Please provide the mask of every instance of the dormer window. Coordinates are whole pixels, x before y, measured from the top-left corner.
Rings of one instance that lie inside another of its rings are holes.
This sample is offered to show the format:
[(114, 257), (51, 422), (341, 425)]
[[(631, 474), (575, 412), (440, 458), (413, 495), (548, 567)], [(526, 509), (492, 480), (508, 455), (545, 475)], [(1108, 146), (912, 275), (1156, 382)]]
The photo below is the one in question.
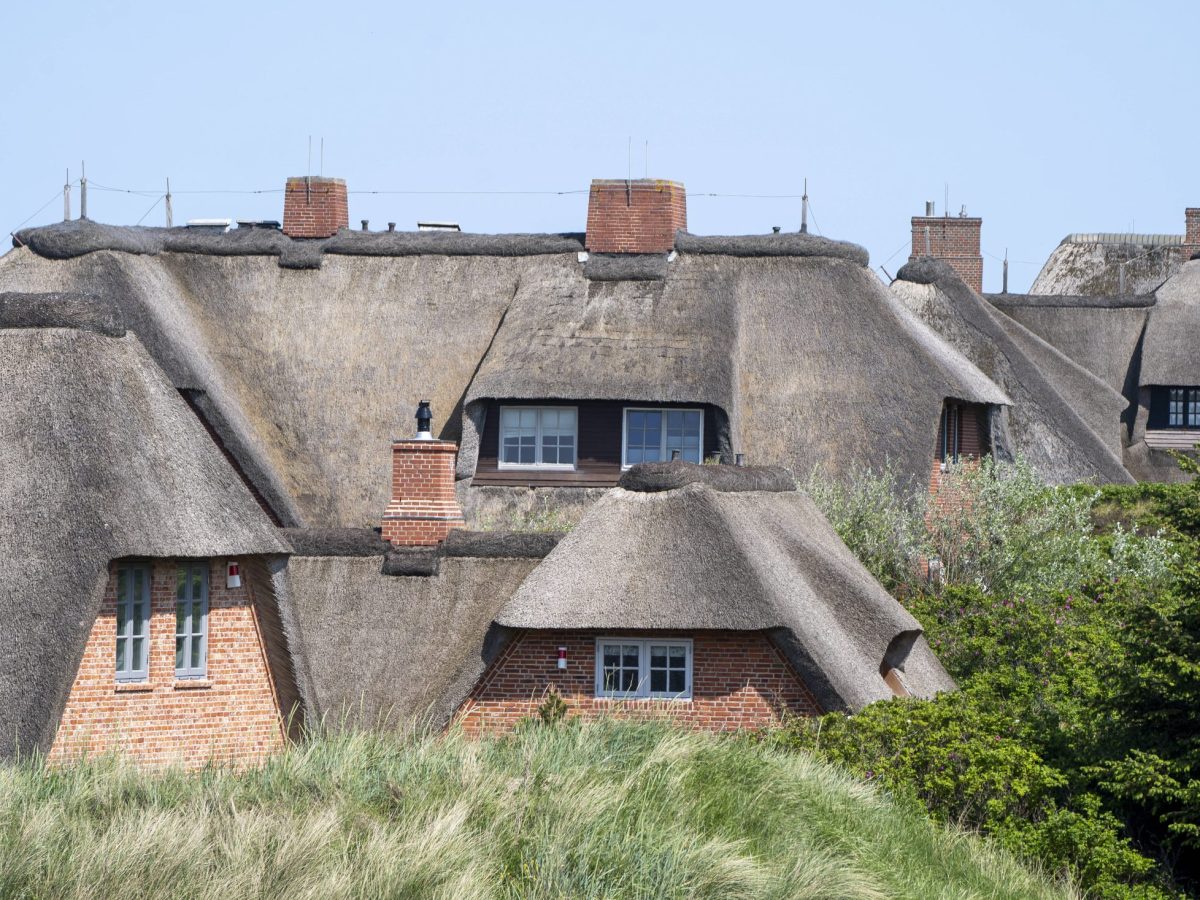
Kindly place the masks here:
[(1147, 426), (1147, 430), (1178, 429), (1200, 429), (1200, 386), (1156, 386), (1151, 389), (1151, 403)]
[(679, 459), (689, 462), (700, 464), (703, 445), (703, 411), (699, 409), (626, 408), (624, 412), (622, 469), (639, 463), (671, 461), (674, 451), (679, 451)]
[(499, 468), (533, 468), (574, 469), (576, 462), (577, 434), (577, 410), (573, 407), (500, 407), (500, 449)]

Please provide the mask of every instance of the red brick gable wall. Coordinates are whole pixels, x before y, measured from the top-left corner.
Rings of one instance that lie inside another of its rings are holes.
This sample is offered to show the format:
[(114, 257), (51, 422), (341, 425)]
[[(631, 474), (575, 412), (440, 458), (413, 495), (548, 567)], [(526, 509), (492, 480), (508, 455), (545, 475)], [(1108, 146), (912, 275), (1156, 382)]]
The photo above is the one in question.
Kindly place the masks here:
[[(810, 716), (822, 712), (813, 694), (765, 632), (709, 631), (684, 632), (590, 631), (526, 631), (519, 634), (485, 672), (455, 717), (466, 733), (473, 736), (507, 731), (523, 718), (534, 716), (550, 687), (556, 690), (567, 704), (570, 716), (592, 719), (608, 715), (635, 718), (665, 717), (699, 730), (720, 731), (763, 728), (776, 724), (787, 715)], [(693, 697), (689, 700), (619, 700), (595, 697), (595, 646), (597, 636), (642, 637), (657, 635), (693, 639)], [(568, 669), (557, 669), (558, 647), (567, 647)]]
[(226, 589), (224, 560), (209, 560), (209, 629), (207, 678), (202, 681), (175, 680), (176, 560), (155, 560), (149, 563), (152, 572), (148, 679), (145, 683), (119, 684), (115, 681), (116, 562), (111, 568), (101, 610), (91, 631), (48, 758), (55, 762), (117, 750), (144, 764), (163, 765), (179, 762), (191, 767), (215, 760), (247, 765), (285, 746), (284, 724), (265, 651), (255, 597), (244, 576), (242, 588)]

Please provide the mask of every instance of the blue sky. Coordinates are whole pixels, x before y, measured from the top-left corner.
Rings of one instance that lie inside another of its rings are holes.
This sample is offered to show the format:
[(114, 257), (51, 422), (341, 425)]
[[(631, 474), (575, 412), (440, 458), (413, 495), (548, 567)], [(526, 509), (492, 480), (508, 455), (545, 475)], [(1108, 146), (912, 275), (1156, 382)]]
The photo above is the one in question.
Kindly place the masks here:
[[(92, 184), (155, 191), (171, 177), (176, 222), (193, 217), (281, 217), (281, 194), (193, 194), (186, 191), (281, 189), (286, 176), (306, 173), (309, 134), (313, 136), (313, 174), (324, 137), (324, 174), (346, 177), (351, 191), (579, 191), (566, 194), (351, 194), (351, 219), (410, 228), (419, 218), (452, 219), (475, 231), (582, 231), (590, 178), (625, 176), (631, 138), (634, 176), (643, 174), (648, 140), (650, 176), (682, 180), (689, 190), (689, 227), (695, 233), (746, 233), (799, 227), (798, 199), (706, 196), (701, 194), (799, 194), (807, 176), (817, 231), (862, 244), (893, 273), (908, 252), (909, 218), (949, 189), (951, 209), (984, 217), (985, 287), (998, 290), (1003, 252), (1013, 260), (1010, 289), (1024, 290), (1060, 239), (1071, 231), (1183, 232), (1183, 207), (1200, 204), (1195, 50), (1200, 4), (1193, 2), (1014, 2), (579, 4), (230, 3), (66, 2), (11, 3), (1, 17), (0, 235), (11, 230), (61, 189), (67, 167), (76, 179), (83, 159)], [(132, 224), (146, 214), (155, 197), (91, 190), (88, 214), (101, 221)], [(62, 218), (60, 198), (31, 220), (44, 224)], [(161, 204), (144, 221), (163, 224)]]

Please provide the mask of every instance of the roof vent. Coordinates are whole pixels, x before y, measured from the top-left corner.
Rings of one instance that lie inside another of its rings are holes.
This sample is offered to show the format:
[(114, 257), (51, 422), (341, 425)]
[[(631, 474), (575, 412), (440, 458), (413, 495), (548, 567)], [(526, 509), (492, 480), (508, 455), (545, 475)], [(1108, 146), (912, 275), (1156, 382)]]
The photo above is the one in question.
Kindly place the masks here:
[(186, 227), (190, 229), (206, 232), (223, 233), (229, 229), (233, 220), (226, 218), (199, 218), (186, 221)]
[(282, 224), (277, 220), (237, 220), (237, 228), (273, 230), (280, 230)]
[(419, 231), (446, 231), (461, 232), (460, 224), (453, 222), (441, 222), (431, 221), (429, 222), (418, 222), (417, 227)]

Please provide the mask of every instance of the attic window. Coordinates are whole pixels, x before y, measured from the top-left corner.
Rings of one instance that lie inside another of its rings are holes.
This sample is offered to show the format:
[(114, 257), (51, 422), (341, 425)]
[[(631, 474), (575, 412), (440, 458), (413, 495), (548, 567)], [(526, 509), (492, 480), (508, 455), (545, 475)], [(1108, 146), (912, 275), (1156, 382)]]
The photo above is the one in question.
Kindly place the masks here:
[(148, 650), (150, 603), (150, 569), (146, 566), (122, 566), (117, 569), (115, 676), (118, 682), (142, 682), (148, 679)]
[(595, 693), (597, 697), (617, 699), (692, 699), (692, 641), (687, 639), (653, 639), (602, 637), (596, 643)]
[(703, 411), (698, 409), (625, 408), (623, 422), (622, 469), (639, 463), (669, 461), (674, 451), (679, 450), (681, 460), (700, 464), (703, 444)]
[(500, 449), (499, 468), (544, 468), (574, 470), (576, 461), (577, 433), (577, 410), (573, 407), (500, 407)]
[(1190, 428), (1200, 427), (1200, 389), (1194, 388), (1171, 388), (1168, 392), (1168, 416), (1167, 427)]

